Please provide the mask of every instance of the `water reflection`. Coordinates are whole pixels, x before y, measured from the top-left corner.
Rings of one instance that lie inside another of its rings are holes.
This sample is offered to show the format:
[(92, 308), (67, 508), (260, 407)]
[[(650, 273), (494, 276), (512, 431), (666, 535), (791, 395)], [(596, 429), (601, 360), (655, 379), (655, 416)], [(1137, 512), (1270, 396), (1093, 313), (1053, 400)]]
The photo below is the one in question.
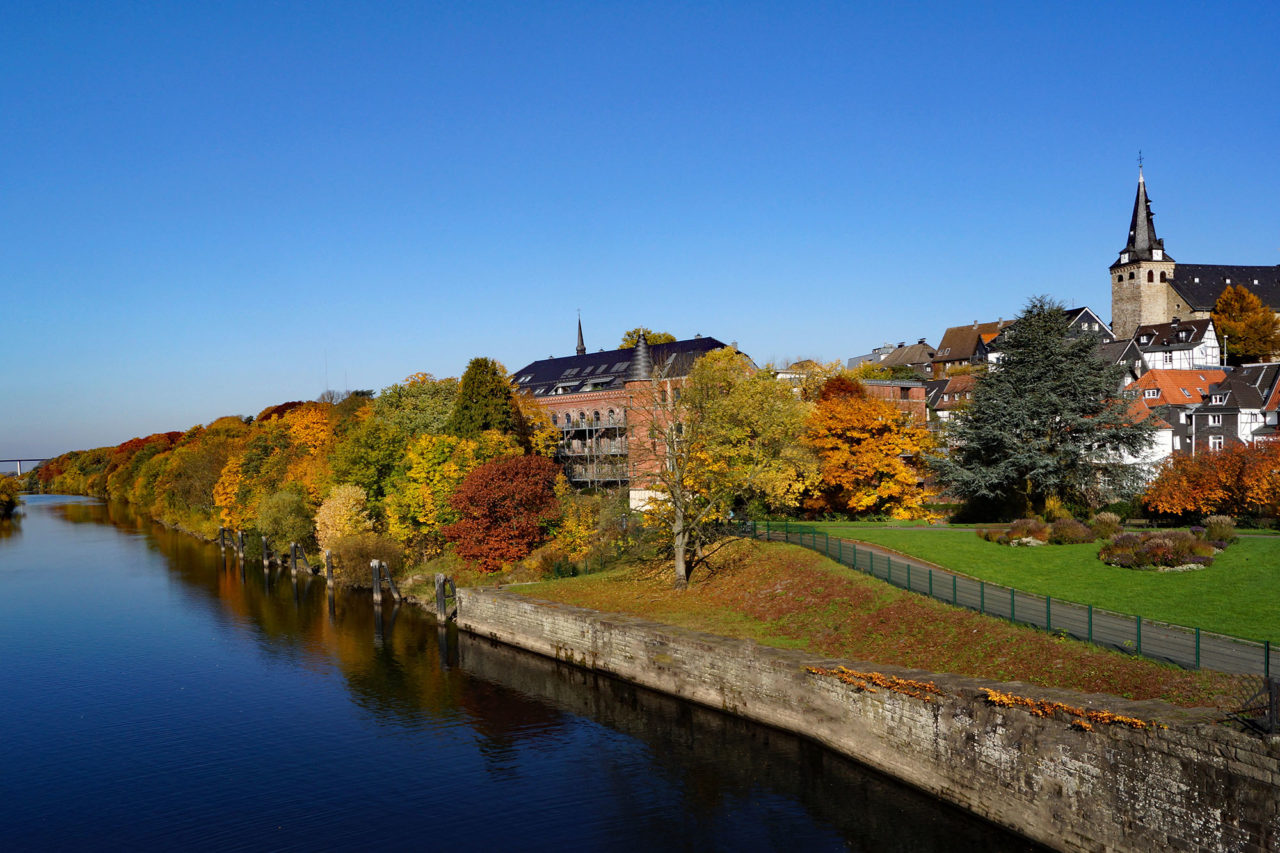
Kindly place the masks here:
[[(437, 624), (414, 607), (387, 602), (375, 608), (369, 592), (330, 588), (323, 577), (268, 567), (138, 517), (125, 506), (84, 502), (59, 505), (55, 512), (70, 524), (106, 523), (132, 535), (145, 534), (146, 546), (163, 554), (181, 592), (214, 607), (236, 630), (250, 634), (263, 655), (292, 660), (305, 668), (338, 672), (350, 701), (385, 730), (436, 735), (443, 727), (458, 726), (471, 733), (478, 769), (495, 787), (483, 795), (497, 797), (535, 775), (567, 774), (582, 781), (572, 803), (533, 803), (530, 809), (550, 808), (565, 841), (588, 839), (587, 846), (609, 847), (630, 837), (645, 837), (647, 847), (788, 847), (800, 843), (882, 851), (1039, 849), (803, 739), (457, 631), (454, 626)], [(583, 753), (572, 746), (583, 741), (617, 747)], [(485, 846), (474, 825), (468, 827), (470, 846)], [(514, 829), (496, 838), (511, 847)], [(474, 789), (475, 782), (459, 776), (455, 784)], [(470, 760), (464, 753), (450, 760), (463, 767)]]

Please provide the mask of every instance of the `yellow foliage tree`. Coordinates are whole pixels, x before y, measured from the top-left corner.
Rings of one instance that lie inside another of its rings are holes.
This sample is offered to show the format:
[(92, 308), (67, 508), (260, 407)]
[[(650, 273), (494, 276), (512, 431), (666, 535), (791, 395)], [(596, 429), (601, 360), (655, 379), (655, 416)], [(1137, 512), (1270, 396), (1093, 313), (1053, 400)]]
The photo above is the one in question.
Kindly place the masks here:
[(327, 550), (332, 549), (340, 538), (356, 534), (373, 532), (373, 524), (367, 513), (367, 497), (364, 490), (358, 486), (347, 484), (336, 486), (318, 509), (315, 517), (316, 537), (321, 548)]
[(421, 435), (411, 442), (406, 453), (409, 465), (406, 476), (396, 489), (387, 495), (386, 504), (388, 533), (400, 543), (422, 554), (434, 553), (441, 547), (440, 528), (456, 521), (456, 513), (447, 500), (470, 471), (487, 461), (503, 457), (522, 455), (516, 438), (495, 430), (481, 432), (474, 440), (448, 435)]
[(554, 492), (561, 508), (561, 520), (556, 534), (555, 541), (571, 559), (580, 559), (586, 556), (595, 540), (595, 535), (599, 517), (598, 502), (594, 497), (576, 494), (563, 474), (559, 474), (556, 480)]
[(819, 453), (821, 482), (817, 498), (809, 502), (813, 509), (823, 508), (855, 514), (884, 513), (903, 519), (927, 517), (925, 502), (936, 493), (924, 484), (922, 460), (935, 448), (930, 433), (890, 401), (869, 397), (864, 387), (847, 376), (835, 376), (824, 385), (808, 421), (804, 440)]

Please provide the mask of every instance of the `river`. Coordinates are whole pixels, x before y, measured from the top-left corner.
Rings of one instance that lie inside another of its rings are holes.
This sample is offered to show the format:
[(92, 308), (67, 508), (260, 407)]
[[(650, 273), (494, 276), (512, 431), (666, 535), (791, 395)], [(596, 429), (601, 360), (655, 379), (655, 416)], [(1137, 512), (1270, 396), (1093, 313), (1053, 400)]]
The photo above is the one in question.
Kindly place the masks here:
[(243, 572), (215, 547), (135, 517), (128, 508), (83, 498), (28, 496), (21, 521), (0, 531), (0, 850), (157, 849), (762, 850), (973, 851), (1038, 849), (1034, 845), (802, 739), (449, 629), (414, 609), (385, 603), (379, 626), (369, 593), (339, 590), (330, 602), (324, 582), (249, 565)]

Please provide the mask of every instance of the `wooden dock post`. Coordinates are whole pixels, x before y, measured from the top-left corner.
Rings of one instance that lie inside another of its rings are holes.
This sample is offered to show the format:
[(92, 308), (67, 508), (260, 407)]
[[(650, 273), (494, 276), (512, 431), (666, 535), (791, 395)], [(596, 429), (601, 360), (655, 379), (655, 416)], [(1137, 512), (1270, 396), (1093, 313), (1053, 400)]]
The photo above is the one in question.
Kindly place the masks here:
[(332, 587), (334, 581), (333, 572), (333, 564), (331, 551), (327, 549), (324, 552), (326, 580), (328, 586)]
[(392, 595), (394, 601), (398, 603), (402, 601), (403, 597), (400, 593), (385, 562), (379, 561), (380, 570), (387, 583)]
[(370, 561), (370, 565), (373, 583), (373, 600), (375, 605), (380, 607), (382, 599), (382, 592), (381, 577), (379, 561), (375, 559)]
[(237, 531), (237, 554), (239, 559), (243, 562), (245, 555), (245, 538), (244, 531), (242, 530)]
[(270, 561), (270, 550), (267, 538), (264, 534), (261, 538), (262, 550), (262, 561), (264, 569), (268, 568)]
[(290, 543), (290, 566), (291, 576), (296, 579), (299, 546), (296, 542), (294, 543)]

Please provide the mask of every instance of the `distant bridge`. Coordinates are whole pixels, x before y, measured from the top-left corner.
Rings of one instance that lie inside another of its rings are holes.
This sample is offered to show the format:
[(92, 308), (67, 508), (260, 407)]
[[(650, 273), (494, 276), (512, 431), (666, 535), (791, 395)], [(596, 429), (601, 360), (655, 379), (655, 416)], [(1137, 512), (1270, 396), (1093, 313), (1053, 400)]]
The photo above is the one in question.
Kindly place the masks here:
[(35, 458), (24, 458), (22, 459), (0, 459), (0, 465), (5, 465), (13, 463), (16, 463), (17, 467), (17, 473), (20, 477), (22, 474), (22, 462), (35, 463), (40, 463), (48, 460), (47, 459)]

